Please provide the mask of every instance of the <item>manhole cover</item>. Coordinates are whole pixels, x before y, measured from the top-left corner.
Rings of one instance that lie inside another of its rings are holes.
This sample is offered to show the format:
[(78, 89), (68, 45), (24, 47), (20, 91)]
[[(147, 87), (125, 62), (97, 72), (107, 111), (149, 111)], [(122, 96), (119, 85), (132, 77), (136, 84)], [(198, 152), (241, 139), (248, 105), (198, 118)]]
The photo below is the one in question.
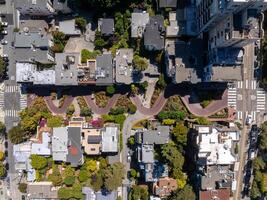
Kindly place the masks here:
[(256, 96), (255, 95), (251, 95), (251, 100), (256, 100)]

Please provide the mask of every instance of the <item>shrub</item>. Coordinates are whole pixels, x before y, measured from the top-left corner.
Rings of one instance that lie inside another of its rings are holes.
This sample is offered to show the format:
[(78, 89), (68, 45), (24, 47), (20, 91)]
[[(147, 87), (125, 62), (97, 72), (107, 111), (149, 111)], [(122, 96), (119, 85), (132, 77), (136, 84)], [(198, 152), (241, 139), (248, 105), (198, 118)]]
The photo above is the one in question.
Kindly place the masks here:
[(47, 164), (47, 159), (45, 157), (34, 154), (33, 153), (30, 157), (31, 160), (31, 164), (33, 168), (38, 170), (41, 169), (45, 168), (46, 167), (48, 163)]
[(5, 157), (5, 155), (3, 151), (0, 151), (0, 161), (3, 161)]
[(73, 176), (69, 176), (64, 179), (64, 184), (66, 184), (68, 186), (72, 186), (75, 182), (75, 177)]
[(89, 176), (86, 170), (81, 170), (79, 174), (78, 178), (80, 182), (84, 182), (88, 180), (89, 178)]
[(66, 113), (67, 115), (67, 116), (71, 117), (75, 111), (75, 108), (73, 104), (71, 104), (67, 109)]
[(114, 108), (111, 108), (110, 113), (112, 115), (117, 115), (125, 113), (125, 109), (122, 107), (118, 107)]
[(108, 86), (107, 85), (106, 90), (107, 94), (112, 95), (115, 93), (115, 87), (112, 85)]
[(53, 127), (51, 128), (56, 127), (61, 127), (63, 122), (63, 118), (60, 116), (50, 116), (52, 117), (48, 118), (47, 122), (47, 126), (49, 127)]
[(99, 55), (101, 55), (101, 51), (97, 50), (92, 52), (86, 49), (82, 49), (81, 54), (81, 61), (82, 63), (86, 63), (88, 59), (94, 59)]
[(130, 114), (134, 114), (136, 112), (137, 108), (134, 104), (129, 104), (128, 109), (128, 110)]
[(86, 117), (91, 117), (92, 116), (92, 112), (91, 109), (90, 109), (87, 107), (83, 107), (82, 109), (81, 107), (80, 114), (81, 116)]
[(25, 183), (20, 183), (18, 187), (19, 191), (22, 193), (26, 193), (27, 191), (27, 184)]
[(147, 69), (148, 67), (148, 62), (146, 58), (143, 58), (137, 55), (135, 55), (133, 59), (133, 64), (136, 70), (141, 71), (143, 71)]

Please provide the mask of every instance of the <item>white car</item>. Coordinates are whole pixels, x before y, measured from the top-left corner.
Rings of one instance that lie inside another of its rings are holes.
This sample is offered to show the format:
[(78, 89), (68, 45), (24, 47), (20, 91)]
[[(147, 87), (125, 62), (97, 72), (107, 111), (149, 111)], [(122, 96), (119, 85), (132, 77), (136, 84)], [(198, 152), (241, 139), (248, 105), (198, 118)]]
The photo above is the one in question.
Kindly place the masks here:
[(246, 125), (250, 125), (252, 122), (252, 115), (247, 115), (246, 120)]
[(1, 25), (6, 27), (7, 25), (8, 27), (8, 22), (1, 22)]
[(1, 44), (4, 45), (8, 44), (8, 41), (5, 40), (1, 40)]
[(4, 29), (1, 33), (4, 35), (7, 35), (9, 33), (5, 30)]

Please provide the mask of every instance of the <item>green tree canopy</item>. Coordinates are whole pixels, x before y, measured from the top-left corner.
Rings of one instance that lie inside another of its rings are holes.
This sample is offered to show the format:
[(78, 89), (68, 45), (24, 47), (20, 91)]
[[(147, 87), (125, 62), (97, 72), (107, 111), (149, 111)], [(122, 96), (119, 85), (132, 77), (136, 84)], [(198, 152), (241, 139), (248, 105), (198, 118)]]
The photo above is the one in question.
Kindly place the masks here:
[(61, 127), (63, 123), (63, 118), (60, 116), (52, 116), (48, 118), (47, 121), (47, 126), (50, 127)]
[(196, 198), (196, 196), (194, 192), (192, 187), (189, 185), (184, 185), (186, 186), (182, 189), (179, 189), (174, 192), (173, 195), (168, 198), (170, 200), (195, 200)]
[(122, 183), (124, 177), (125, 171), (124, 167), (122, 163), (117, 163), (110, 165), (106, 170), (105, 168), (103, 175), (104, 173), (104, 184), (106, 189), (110, 191), (112, 191), (116, 189), (123, 184)]
[(27, 191), (27, 183), (20, 183), (18, 187), (19, 191), (22, 193), (26, 193)]
[(6, 174), (6, 170), (4, 165), (2, 164), (4, 163), (0, 163), (0, 177), (4, 177)]
[(91, 109), (90, 109), (87, 107), (83, 107), (82, 109), (81, 107), (80, 114), (81, 116), (86, 117), (91, 117), (93, 113), (92, 113)]
[(64, 179), (64, 184), (68, 186), (72, 186), (75, 182), (75, 177), (73, 176), (69, 176)]
[(48, 180), (52, 182), (54, 186), (60, 186), (62, 184), (63, 180), (57, 165), (53, 165), (52, 168), (52, 174), (51, 174), (48, 176)]
[(91, 178), (91, 185), (94, 190), (95, 191), (99, 191), (102, 187), (104, 183), (103, 180), (103, 176), (101, 172), (99, 172), (97, 173), (92, 175)]
[(79, 174), (78, 178), (80, 182), (84, 182), (88, 180), (89, 179), (89, 175), (87, 171), (85, 170), (81, 170), (79, 173)]
[(14, 144), (17, 144), (23, 142), (27, 137), (27, 133), (26, 135), (25, 130), (24, 132), (19, 124), (18, 126), (16, 126), (10, 129), (8, 133), (8, 137), (10, 141)]
[(165, 88), (167, 84), (166, 85), (165, 79), (163, 74), (161, 74), (157, 83), (157, 85), (160, 89), (164, 89)]
[(6, 64), (2, 57), (0, 55), (0, 77), (4, 77), (6, 70)]
[(138, 185), (134, 185), (131, 189), (131, 190), (128, 197), (129, 200), (147, 200), (149, 199), (149, 195), (147, 187), (143, 187)]
[(86, 63), (88, 59), (94, 59), (99, 55), (101, 55), (101, 51), (97, 50), (96, 50), (92, 52), (86, 49), (82, 49), (81, 54), (81, 61), (82, 63)]
[(81, 17), (77, 17), (76, 19), (75, 17), (75, 23), (78, 27), (78, 28), (82, 30), (80, 31), (84, 32), (86, 29), (87, 22), (85, 18)]
[(176, 142), (177, 142), (183, 146), (186, 146), (187, 142), (187, 138), (188, 128), (181, 122), (179, 123), (177, 123), (175, 127), (174, 127), (172, 131), (172, 135), (174, 136)]
[(34, 154), (33, 153), (30, 157), (31, 161), (31, 164), (33, 168), (38, 170), (42, 169), (46, 167), (48, 163), (46, 158), (45, 157)]
[(107, 86), (106, 90), (107, 94), (112, 95), (116, 92), (114, 91), (116, 91), (114, 86), (112, 85), (108, 86)]
[(148, 68), (148, 60), (145, 58), (143, 58), (137, 55), (135, 55), (133, 59), (133, 64), (136, 70), (140, 71), (144, 71), (145, 70)]
[(96, 160), (90, 159), (91, 160), (87, 160), (85, 163), (86, 170), (90, 172), (91, 173), (96, 172), (97, 168), (97, 164)]

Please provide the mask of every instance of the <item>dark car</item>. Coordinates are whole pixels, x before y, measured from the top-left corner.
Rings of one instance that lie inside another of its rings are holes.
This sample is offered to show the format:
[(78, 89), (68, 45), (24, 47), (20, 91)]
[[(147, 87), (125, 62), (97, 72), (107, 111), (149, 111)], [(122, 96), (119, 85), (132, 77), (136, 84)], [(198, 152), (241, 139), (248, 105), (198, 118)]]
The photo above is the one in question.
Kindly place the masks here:
[(256, 124), (253, 124), (251, 128), (252, 133), (253, 132), (257, 132), (255, 133), (259, 132), (259, 129)]
[(0, 4), (6, 4), (6, 0), (0, 0)]

